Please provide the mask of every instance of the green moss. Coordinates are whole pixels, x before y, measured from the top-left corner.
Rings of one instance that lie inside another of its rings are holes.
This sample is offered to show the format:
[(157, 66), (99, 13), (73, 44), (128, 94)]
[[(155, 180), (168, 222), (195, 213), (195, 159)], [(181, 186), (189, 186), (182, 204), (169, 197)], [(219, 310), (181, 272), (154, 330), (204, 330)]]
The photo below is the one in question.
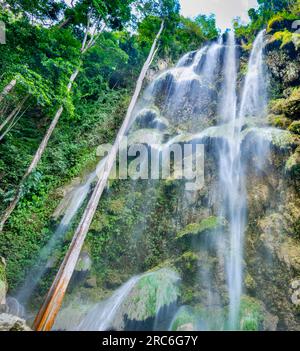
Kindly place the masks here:
[(243, 50), (250, 52), (251, 51), (253, 47), (253, 43), (251, 42), (248, 43), (242, 42), (242, 46)]
[(288, 129), (293, 133), (298, 134), (300, 134), (300, 121), (294, 121), (289, 127)]
[(256, 287), (256, 283), (252, 276), (248, 273), (247, 273), (245, 277), (245, 278), (244, 282), (247, 289), (254, 290)]
[(282, 14), (278, 14), (276, 15), (269, 20), (267, 27), (267, 33), (270, 33), (273, 29), (274, 25), (280, 23), (278, 22), (282, 22), (284, 20), (284, 16), (283, 18)]
[(182, 306), (178, 311), (175, 316), (171, 324), (170, 330), (173, 331), (179, 331), (182, 329), (188, 328), (190, 330), (197, 330), (198, 319), (192, 307), (188, 306)]
[(280, 98), (282, 99), (278, 99), (270, 101), (269, 106), (270, 112), (276, 115), (284, 115), (284, 107), (285, 105), (286, 99)]
[(159, 271), (147, 273), (141, 277), (134, 288), (129, 299), (127, 310), (129, 319), (134, 320), (145, 320), (150, 317), (154, 317), (163, 306), (168, 306), (177, 301), (179, 294), (178, 283), (180, 278), (175, 272), (168, 269), (160, 269)]
[(284, 105), (283, 111), (287, 116), (292, 118), (294, 119), (298, 119), (300, 116), (300, 88), (298, 88), (293, 90), (289, 98), (287, 100), (286, 98), (286, 103)]
[(110, 202), (109, 211), (113, 213), (113, 214), (117, 214), (122, 213), (123, 209), (124, 211), (125, 204), (125, 200), (124, 198), (120, 198), (118, 199), (114, 199), (114, 200)]
[(178, 239), (188, 235), (195, 235), (200, 234), (207, 231), (211, 231), (217, 229), (220, 225), (224, 225), (224, 222), (222, 221), (217, 217), (212, 216), (202, 220), (200, 223), (192, 223), (188, 225), (183, 229), (177, 233), (176, 238)]
[(271, 125), (277, 128), (285, 129), (288, 128), (291, 123), (291, 120), (289, 119), (283, 114), (278, 115), (274, 114), (270, 114), (268, 117), (268, 121), (270, 124)]
[(263, 314), (263, 309), (261, 303), (255, 299), (248, 296), (243, 296), (241, 300), (240, 313), (240, 330), (245, 331), (256, 331), (260, 330), (262, 323), (264, 319)]
[(294, 119), (298, 119), (300, 115), (300, 88), (295, 88), (297, 89), (293, 89), (290, 95), (287, 99), (281, 99), (273, 100), (270, 104), (270, 111), (276, 115), (284, 115), (289, 118)]
[(277, 147), (280, 148), (288, 148), (293, 145), (295, 145), (296, 141), (295, 136), (293, 136), (290, 132), (286, 131), (283, 131), (279, 133), (275, 132), (272, 135), (272, 144)]

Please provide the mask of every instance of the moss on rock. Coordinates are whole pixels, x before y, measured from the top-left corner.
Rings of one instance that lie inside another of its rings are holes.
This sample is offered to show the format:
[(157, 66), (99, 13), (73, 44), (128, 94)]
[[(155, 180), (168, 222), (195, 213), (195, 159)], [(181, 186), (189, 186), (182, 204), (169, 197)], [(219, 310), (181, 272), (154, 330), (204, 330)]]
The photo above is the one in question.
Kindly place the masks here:
[(177, 233), (176, 238), (178, 239), (184, 237), (188, 235), (197, 235), (207, 231), (211, 231), (216, 229), (220, 226), (224, 225), (224, 221), (220, 220), (218, 217), (212, 216), (207, 218), (206, 218), (201, 221), (198, 223), (192, 223), (187, 225), (187, 226)]
[(162, 307), (171, 305), (177, 301), (179, 294), (179, 290), (178, 285), (180, 278), (176, 272), (168, 269), (160, 269), (158, 271), (147, 273), (141, 277), (133, 289), (123, 307), (124, 312), (123, 313), (127, 315), (129, 320), (142, 321), (155, 316)]
[(261, 329), (264, 318), (263, 315), (263, 307), (261, 303), (257, 300), (251, 297), (247, 296), (243, 296), (241, 300), (240, 313), (239, 322), (240, 330), (245, 331), (257, 331)]
[(292, 123), (291, 124), (288, 129), (293, 133), (298, 134), (300, 134), (300, 121), (295, 121)]
[(277, 114), (271, 114), (268, 116), (268, 120), (269, 124), (277, 128), (287, 129), (290, 125), (292, 121), (289, 119), (283, 114), (275, 115)]

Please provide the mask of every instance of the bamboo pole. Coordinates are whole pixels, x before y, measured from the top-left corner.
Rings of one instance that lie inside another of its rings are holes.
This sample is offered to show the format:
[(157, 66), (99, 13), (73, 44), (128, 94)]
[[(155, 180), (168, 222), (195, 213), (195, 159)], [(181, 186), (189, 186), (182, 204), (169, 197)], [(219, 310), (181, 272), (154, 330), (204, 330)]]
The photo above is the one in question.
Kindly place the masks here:
[(122, 139), (125, 135), (130, 124), (130, 119), (140, 93), (144, 79), (149, 68), (156, 53), (156, 48), (157, 42), (164, 28), (164, 21), (162, 21), (160, 29), (153, 43), (148, 57), (142, 69), (136, 85), (135, 91), (129, 106), (123, 123), (118, 133), (114, 144), (107, 158), (102, 175), (99, 179), (94, 190), (78, 226), (74, 234), (72, 241), (64, 259), (43, 304), (36, 317), (33, 326), (34, 330), (41, 331), (47, 331), (51, 330), (62, 303), (65, 293), (74, 270), (88, 231), (100, 199), (105, 188), (111, 171), (115, 161), (120, 143)]

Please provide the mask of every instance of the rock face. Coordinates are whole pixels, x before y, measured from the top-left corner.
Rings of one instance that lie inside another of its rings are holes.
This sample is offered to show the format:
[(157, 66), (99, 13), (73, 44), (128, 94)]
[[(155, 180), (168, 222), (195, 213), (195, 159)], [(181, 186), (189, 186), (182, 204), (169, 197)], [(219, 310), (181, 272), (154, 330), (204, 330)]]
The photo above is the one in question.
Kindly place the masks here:
[(25, 320), (22, 319), (13, 315), (3, 313), (1, 314), (0, 315), (0, 331), (31, 331), (31, 328), (27, 326)]
[(0, 256), (0, 331), (31, 331), (30, 327), (27, 326), (25, 320), (22, 319), (14, 315), (7, 313), (1, 313), (10, 310), (9, 302), (9, 298), (6, 298), (6, 295), (8, 287), (6, 279), (5, 269), (6, 267), (5, 259)]
[(286, 48), (280, 50), (278, 46), (277, 47), (271, 44), (268, 44), (266, 50), (267, 48), (267, 54), (266, 63), (269, 70), (271, 74), (271, 79), (277, 81), (281, 84), (283, 89), (286, 89), (290, 87), (299, 85), (300, 67), (300, 54), (293, 45)]

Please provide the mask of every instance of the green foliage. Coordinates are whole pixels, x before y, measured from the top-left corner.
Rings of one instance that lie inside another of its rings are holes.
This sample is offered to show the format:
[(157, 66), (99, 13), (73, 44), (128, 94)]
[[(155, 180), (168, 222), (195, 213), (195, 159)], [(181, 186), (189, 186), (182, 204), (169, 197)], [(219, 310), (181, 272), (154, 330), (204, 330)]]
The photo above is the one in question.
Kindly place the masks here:
[[(167, 56), (175, 61), (184, 53), (189, 51), (196, 50), (208, 40), (212, 40), (217, 38), (219, 33), (216, 28), (215, 17), (211, 16), (200, 15), (193, 20), (179, 16), (174, 17), (173, 22), (167, 21), (160, 42), (160, 50), (159, 55), (164, 57)], [(141, 22), (138, 28), (138, 42), (141, 47), (145, 47), (149, 49), (157, 32), (158, 32), (161, 22), (160, 18), (148, 16), (143, 22)]]
[(207, 231), (211, 231), (217, 229), (221, 224), (219, 218), (213, 216), (204, 219), (199, 223), (193, 223), (189, 224), (183, 229), (177, 233), (176, 238), (178, 239), (183, 237), (187, 235), (195, 235), (200, 234)]
[(216, 26), (216, 20), (215, 15), (208, 15), (210, 16), (204, 15), (198, 15), (195, 19), (194, 21), (200, 28), (206, 40), (212, 40), (218, 37), (219, 33)]
[(288, 129), (293, 133), (300, 135), (300, 121), (294, 121), (289, 127)]
[(273, 35), (272, 39), (273, 41), (277, 41), (277, 40), (281, 42), (281, 46), (280, 47), (281, 49), (288, 44), (292, 42), (293, 37), (293, 33), (292, 33), (287, 30), (283, 31), (277, 32)]
[(129, 314), (128, 315), (129, 319), (134, 320), (145, 320), (151, 317), (155, 317), (161, 308), (169, 306), (177, 301), (179, 294), (178, 284), (179, 278), (176, 273), (168, 269), (160, 269), (160, 270), (148, 273), (147, 273), (140, 278), (133, 290), (132, 297), (131, 305), (128, 309)]
[(279, 27), (283, 31), (287, 30), (291, 30), (291, 22), (289, 21), (297, 20), (298, 16), (296, 6), (297, 0), (258, 0), (259, 5), (257, 9), (250, 9), (248, 13), (251, 20), (249, 24), (244, 25), (238, 17), (234, 22), (234, 26), (237, 37), (245, 41), (249, 42), (253, 42), (257, 33), (262, 29), (267, 27), (267, 32), (271, 32), (274, 27)]
[(261, 304), (256, 300), (255, 299), (248, 296), (243, 296), (241, 300), (240, 313), (240, 330), (245, 331), (257, 331), (261, 329), (261, 326), (264, 318), (263, 316), (263, 312)]
[[(24, 184), (22, 198), (16, 210), (10, 219), (5, 231), (5, 235), (0, 238), (1, 255), (7, 259), (7, 273), (10, 287), (12, 290), (23, 277), (26, 271), (33, 263), (37, 254), (45, 244), (55, 229), (51, 221), (51, 217), (61, 198), (56, 189), (80, 174), (83, 170), (94, 166), (97, 161), (95, 151), (97, 146), (101, 143), (111, 142), (124, 115), (128, 102), (127, 91), (113, 91), (107, 90), (95, 101), (76, 104), (75, 117), (70, 125), (67, 115), (57, 127), (37, 171), (32, 174)], [(4, 172), (5, 176), (1, 183), (1, 204), (3, 210), (6, 206), (8, 201), (12, 199), (15, 187), (29, 162), (32, 154), (36, 148), (41, 137), (44, 133), (44, 128), (40, 128), (32, 135), (36, 123), (33, 115), (27, 120), (23, 119), (16, 128), (17, 138), (9, 137), (6, 142), (0, 146), (2, 161), (0, 172)], [(65, 247), (61, 247), (62, 253)]]

